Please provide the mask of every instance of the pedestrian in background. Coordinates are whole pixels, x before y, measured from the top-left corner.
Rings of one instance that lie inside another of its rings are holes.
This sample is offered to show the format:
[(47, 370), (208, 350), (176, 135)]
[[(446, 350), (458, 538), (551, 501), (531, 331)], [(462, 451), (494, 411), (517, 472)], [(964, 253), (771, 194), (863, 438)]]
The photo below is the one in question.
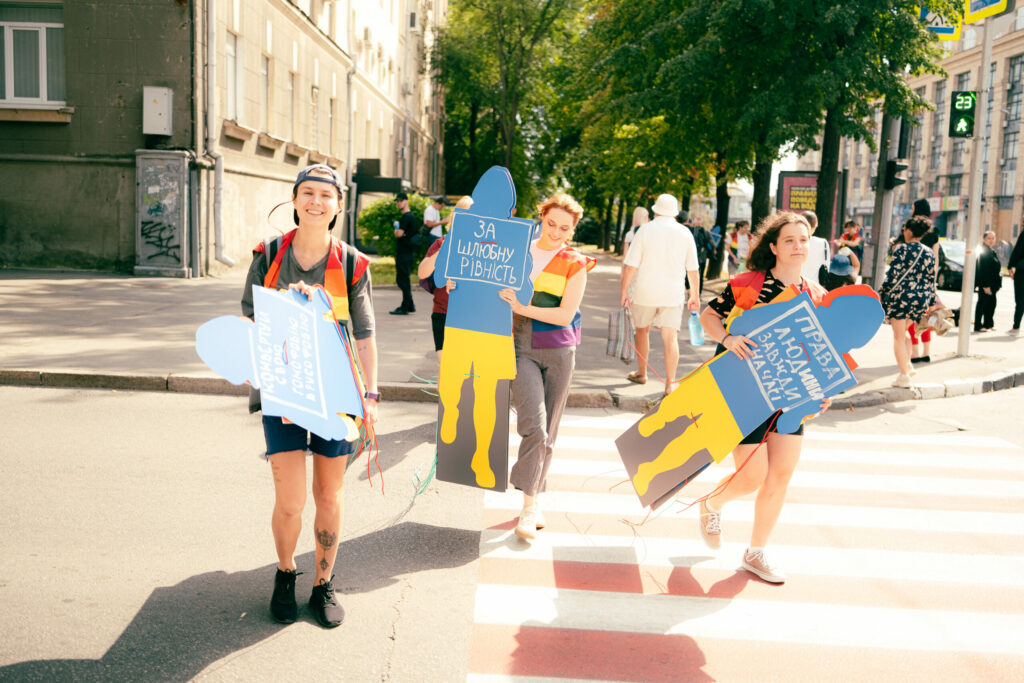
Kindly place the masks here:
[[(1008, 260), (1008, 271), (1014, 282), (1015, 307), (1012, 327), (1008, 332), (1013, 335), (1019, 334), (1021, 321), (1024, 316), (1024, 228), (1023, 226)], [(1024, 225), (1024, 215), (1021, 220)]]
[(854, 220), (849, 220), (844, 224), (842, 233), (836, 243), (837, 249), (845, 246), (849, 248), (856, 256), (859, 262), (863, 257), (863, 239), (861, 233), (860, 227)]
[[(371, 427), (377, 422), (377, 349), (368, 258), (330, 233), (343, 207), (343, 181), (328, 165), (314, 165), (301, 170), (293, 187), (293, 215), (297, 228), (276, 240), (276, 255), (271, 259), (267, 241), (257, 246), (248, 272), (241, 303), (243, 316), (254, 318), (252, 285), (299, 290), (311, 298), (315, 287), (323, 287), (330, 295), (340, 324), (351, 323), (357, 353), (363, 368), (366, 388), (364, 408), (366, 426)], [(295, 586), (298, 573), (294, 555), (301, 529), (306, 496), (306, 453), (311, 451), (313, 462), (312, 492), (316, 511), (314, 521), (315, 551), (315, 582), (308, 606), (322, 627), (336, 627), (343, 621), (344, 611), (336, 599), (333, 586), (333, 572), (342, 524), (342, 487), (349, 454), (354, 452), (355, 442), (325, 439), (279, 417), (262, 416), (267, 456), (273, 475), (275, 498), (271, 524), (278, 560), (270, 608), (273, 618), (282, 623), (293, 623), (297, 617)]]
[(629, 381), (640, 384), (646, 383), (649, 348), (649, 333), (652, 326), (660, 331), (664, 348), (665, 362), (664, 395), (671, 393), (679, 358), (678, 336), (683, 314), (683, 303), (687, 300), (686, 281), (689, 281), (688, 311), (699, 310), (699, 276), (696, 244), (690, 231), (673, 218), (679, 214), (677, 199), (669, 194), (661, 194), (653, 206), (654, 218), (637, 233), (624, 263), (620, 292), (621, 306), (630, 308), (635, 328), (635, 346), (637, 354), (638, 369), (626, 376)]
[(431, 242), (427, 249), (443, 236), (444, 232), (444, 226), (450, 224), (452, 217), (450, 213), (445, 219), (441, 219), (440, 210), (444, 205), (444, 197), (437, 196), (432, 199), (431, 204), (426, 207), (424, 211), (424, 225), (429, 231), (429, 235)]
[(895, 246), (885, 281), (879, 291), (880, 297), (886, 316), (892, 327), (894, 339), (894, 353), (899, 373), (892, 385), (898, 387), (911, 387), (910, 376), (913, 372), (910, 356), (911, 346), (908, 331), (910, 323), (919, 320), (935, 300), (936, 293), (935, 276), (936, 261), (933, 251), (921, 243), (921, 238), (932, 228), (930, 219), (922, 216), (914, 216), (907, 220), (902, 229), (904, 243)]
[(831, 257), (831, 252), (828, 240), (814, 235), (818, 225), (818, 219), (814, 211), (803, 211), (803, 215), (811, 229), (811, 235), (808, 247), (808, 257), (802, 268), (801, 273), (804, 278), (811, 282), (820, 284), (827, 279), (827, 272)]
[(639, 228), (650, 220), (650, 216), (648, 211), (645, 207), (639, 206), (633, 210), (631, 227), (626, 233), (624, 237), (623, 258), (628, 254), (629, 247), (635, 235)]
[(533, 263), (530, 278), (535, 287), (530, 305), (522, 305), (511, 288), (500, 290), (499, 295), (512, 309), (517, 374), (510, 387), (517, 416), (517, 432), (522, 437), (517, 460), (510, 473), (510, 483), (523, 492), (523, 507), (513, 533), (530, 541), (545, 524), (539, 501), (539, 494), (544, 491), (560, 421), (568, 397), (575, 361), (575, 349), (581, 342), (581, 315), (579, 309), (586, 286), (587, 274), (596, 264), (596, 259), (586, 257), (568, 244), (583, 213), (582, 206), (568, 194), (557, 193), (547, 200), (537, 209), (541, 219), (540, 235), (530, 246)]
[[(715, 493), (700, 502), (700, 533), (705, 542), (715, 550), (722, 546), (721, 510), (728, 502), (757, 491), (751, 536), (741, 567), (768, 582), (782, 584), (786, 576), (767, 560), (764, 550), (784, 504), (789, 482), (801, 455), (803, 426), (788, 434), (778, 434), (774, 423), (780, 413), (777, 412), (744, 438), (732, 452), (736, 473), (725, 478), (714, 488)], [(749, 272), (733, 278), (720, 296), (710, 302), (701, 315), (701, 322), (708, 336), (719, 341), (718, 354), (729, 350), (742, 359), (750, 358), (756, 343), (748, 337), (727, 333), (723, 321), (737, 307), (747, 309), (759, 303), (769, 303), (791, 286), (807, 292), (817, 305), (827, 292), (816, 282), (800, 275), (807, 256), (812, 230), (806, 218), (796, 213), (782, 212), (763, 219), (758, 231), (760, 239), (748, 258)], [(738, 302), (736, 292), (752, 288), (759, 290), (756, 300)], [(820, 409), (827, 409), (832, 400), (824, 399)]]
[[(432, 331), (435, 350), (439, 364), (441, 360), (449, 295), (450, 290), (454, 288), (456, 283), (452, 280), (448, 280), (446, 287), (434, 287), (432, 291), (433, 299), (433, 306), (431, 316)], [(432, 281), (438, 255), (445, 238), (442, 236), (431, 244), (424, 258), (418, 265), (418, 276), (421, 281), (425, 280)], [(472, 197), (466, 196), (461, 197), (454, 207), (461, 209), (469, 209), (473, 202)], [(454, 213), (448, 216), (446, 223), (450, 224)]]
[(976, 291), (978, 296), (975, 309), (974, 332), (988, 331), (994, 329), (994, 316), (997, 300), (997, 292), (1001, 288), (1002, 274), (1002, 267), (994, 248), (996, 240), (996, 233), (988, 230), (983, 237), (983, 243), (979, 250), (976, 263)]
[(746, 272), (746, 261), (750, 251), (752, 241), (750, 231), (750, 222), (746, 220), (740, 220), (735, 224), (735, 228), (731, 235), (728, 252), (732, 274), (738, 274)]
[(396, 238), (395, 256), (396, 276), (396, 283), (403, 294), (400, 306), (389, 312), (393, 315), (405, 315), (415, 312), (410, 279), (412, 264), (415, 260), (416, 244), (414, 240), (418, 235), (420, 227), (418, 220), (410, 209), (408, 195), (403, 192), (396, 194), (395, 203), (401, 213), (401, 217), (394, 227), (394, 234)]
[[(685, 223), (694, 239), (697, 252), (699, 281), (698, 294), (702, 292), (707, 264), (712, 248), (712, 239), (710, 234), (703, 226), (703, 220), (700, 216), (695, 216)], [(681, 222), (686, 212), (681, 212), (680, 218)]]

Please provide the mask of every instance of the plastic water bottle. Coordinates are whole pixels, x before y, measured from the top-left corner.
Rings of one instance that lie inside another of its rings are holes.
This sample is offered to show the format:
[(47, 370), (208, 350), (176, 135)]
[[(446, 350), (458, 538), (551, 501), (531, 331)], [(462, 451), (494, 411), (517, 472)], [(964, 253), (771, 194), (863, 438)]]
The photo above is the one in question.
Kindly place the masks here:
[(690, 341), (691, 345), (696, 346), (701, 346), (704, 342), (704, 333), (697, 312), (691, 312), (688, 322)]

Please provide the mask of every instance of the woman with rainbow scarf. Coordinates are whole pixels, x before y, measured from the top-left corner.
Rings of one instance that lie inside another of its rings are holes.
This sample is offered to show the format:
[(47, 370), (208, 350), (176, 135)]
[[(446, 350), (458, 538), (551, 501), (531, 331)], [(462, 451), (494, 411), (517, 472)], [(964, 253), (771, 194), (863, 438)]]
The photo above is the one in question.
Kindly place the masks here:
[(518, 303), (514, 289), (504, 289), (498, 294), (512, 309), (517, 374), (510, 387), (517, 415), (517, 431), (522, 438), (517, 461), (510, 474), (511, 484), (524, 492), (524, 504), (515, 531), (516, 535), (528, 540), (536, 537), (537, 530), (545, 525), (537, 497), (544, 490), (560, 419), (567, 400), (574, 367), (575, 348), (581, 341), (581, 317), (579, 309), (585, 289), (587, 274), (596, 264), (596, 259), (585, 256), (567, 244), (583, 214), (583, 209), (570, 195), (558, 193), (552, 196), (538, 208), (541, 218), (540, 237), (531, 243), (533, 266), (530, 277), (534, 285), (534, 294), (529, 306)]
[[(333, 314), (340, 325), (350, 323), (365, 382), (364, 422), (371, 429), (377, 420), (377, 352), (368, 257), (332, 235), (331, 231), (343, 209), (344, 181), (330, 166), (316, 164), (300, 170), (292, 191), (293, 220), (297, 227), (289, 233), (256, 245), (243, 292), (242, 311), (246, 317), (254, 318), (252, 285), (281, 289), (295, 289), (311, 298), (314, 288), (323, 287), (331, 297)], [(355, 451), (356, 442), (326, 439), (280, 417), (262, 416), (267, 456), (273, 474), (275, 497), (271, 526), (278, 560), (270, 611), (278, 623), (293, 623), (299, 614), (295, 594), (297, 571), (295, 553), (302, 525), (302, 516), (306, 498), (306, 452), (312, 452), (312, 489), (315, 508), (315, 579), (308, 607), (319, 624), (327, 629), (341, 625), (345, 611), (337, 601), (332, 582), (343, 515), (342, 486), (349, 455)]]

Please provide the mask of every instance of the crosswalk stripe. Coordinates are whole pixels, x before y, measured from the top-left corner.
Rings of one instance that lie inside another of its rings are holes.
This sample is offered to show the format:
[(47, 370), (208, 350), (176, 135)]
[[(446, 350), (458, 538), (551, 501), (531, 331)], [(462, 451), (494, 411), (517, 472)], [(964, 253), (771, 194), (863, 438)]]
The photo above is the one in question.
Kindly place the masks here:
[[(989, 534), (1017, 535), (1024, 532), (1024, 513), (1012, 513), (972, 511), (923, 510), (893, 507), (849, 507), (787, 503), (778, 519), (780, 524), (874, 527), (921, 531), (959, 532), (980, 531)], [(635, 494), (563, 492), (553, 491), (544, 495), (544, 510), (612, 514), (643, 518), (646, 514)], [(495, 509), (518, 510), (522, 502), (515, 491), (500, 493), (488, 491), (485, 495), (485, 506)], [(729, 503), (728, 513), (730, 520), (751, 521), (753, 517), (754, 502), (746, 499)], [(696, 517), (697, 511), (692, 508), (682, 514)]]
[(523, 586), (482, 584), (478, 589), (474, 618), (478, 623), (550, 625), (565, 628), (714, 637), (746, 640), (765, 639), (776, 641), (909, 650), (962, 651), (1019, 654), (1024, 626), (1024, 616), (902, 609), (748, 600), (663, 595), (655, 596)]
[[(772, 556), (781, 564), (799, 568), (800, 573), (818, 576), (884, 578), (898, 580), (1024, 587), (1024, 558), (992, 555), (848, 548), (813, 547), (772, 543)], [(716, 556), (701, 541), (690, 538), (655, 538), (542, 532), (544, 537), (526, 547), (516, 542), (510, 531), (490, 529), (482, 531), (481, 554), (485, 557), (508, 560), (532, 559), (603, 563), (631, 562), (670, 567), (689, 567), (703, 563), (723, 569), (736, 569), (746, 544), (726, 542)]]
[[(699, 540), (697, 508), (685, 506), (733, 470), (731, 458), (712, 466), (678, 495), (678, 502), (652, 513), (640, 505), (613, 441), (641, 416), (564, 416), (542, 504), (549, 524), (528, 544), (511, 533), (523, 500), (518, 491), (485, 492), (478, 581), (468, 680), (477, 683), (549, 683), (566, 680), (819, 680), (838, 676), (858, 680), (893, 678), (1014, 680), (1024, 667), (1024, 450), (999, 438), (967, 433), (889, 435), (808, 431), (802, 455), (773, 535), (769, 555), (790, 577), (783, 587), (767, 585), (738, 568), (752, 526), (755, 502), (751, 495), (729, 503), (724, 516), (725, 544), (712, 552)], [(518, 443), (513, 424), (510, 452), (514, 463)], [(766, 668), (758, 672), (754, 651), (763, 653)]]
[[(790, 482), (791, 487), (807, 487), (907, 493), (926, 493), (946, 496), (965, 495), (984, 497), (1001, 497), (1024, 498), (1024, 481), (997, 479), (951, 479), (947, 477), (930, 477), (918, 475), (887, 476), (884, 469), (877, 474), (806, 472), (798, 468)], [(551, 464), (548, 474), (584, 476), (621, 480), (628, 476), (624, 466), (605, 461), (565, 460), (555, 460)], [(733, 469), (729, 467), (719, 469), (722, 477)], [(709, 471), (702, 478), (713, 479)], [(516, 458), (510, 458), (510, 466), (515, 462)]]

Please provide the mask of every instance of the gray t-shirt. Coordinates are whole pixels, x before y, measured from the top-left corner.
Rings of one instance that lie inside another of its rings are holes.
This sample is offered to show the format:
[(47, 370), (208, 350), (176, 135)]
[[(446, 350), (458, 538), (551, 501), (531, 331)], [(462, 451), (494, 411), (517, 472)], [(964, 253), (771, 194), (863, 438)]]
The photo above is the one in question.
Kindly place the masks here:
[[(354, 338), (358, 340), (373, 337), (375, 329), (375, 321), (372, 300), (372, 285), (369, 267), (355, 284), (349, 286), (348, 297), (350, 324)], [(306, 271), (300, 267), (290, 248), (285, 250), (281, 262), (279, 276), (276, 285), (278, 289), (286, 289), (290, 284), (303, 281), (309, 284), (324, 284), (328, 254)], [(248, 273), (241, 302), (242, 314), (251, 319), (254, 315), (252, 285), (262, 286), (269, 267), (266, 253), (256, 253)]]

